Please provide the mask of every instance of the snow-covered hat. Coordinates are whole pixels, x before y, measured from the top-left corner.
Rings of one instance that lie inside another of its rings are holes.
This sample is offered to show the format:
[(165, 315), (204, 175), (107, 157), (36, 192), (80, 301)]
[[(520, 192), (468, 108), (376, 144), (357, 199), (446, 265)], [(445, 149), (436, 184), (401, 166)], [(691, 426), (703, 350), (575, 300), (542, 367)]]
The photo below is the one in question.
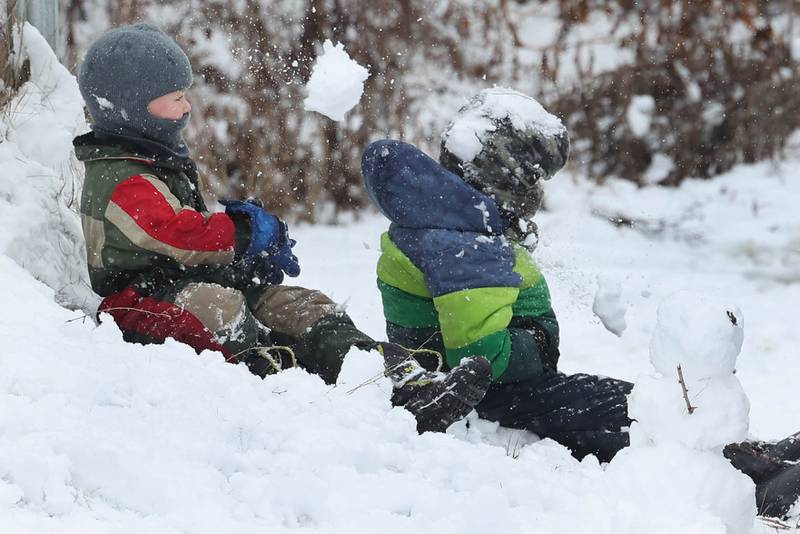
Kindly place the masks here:
[(82, 95), (92, 117), (94, 131), (131, 136), (141, 136), (155, 140), (175, 149), (182, 148), (181, 131), (188, 121), (188, 116), (178, 120), (159, 119), (149, 113), (146, 106), (154, 99), (174, 91), (188, 88), (192, 83), (192, 72), (188, 57), (173, 39), (155, 27), (143, 23), (113, 29), (101, 36), (88, 50), (81, 65), (78, 80)]
[(542, 194), (540, 180), (550, 178), (566, 164), (569, 151), (568, 131), (558, 118), (548, 112), (533, 98), (505, 87), (482, 90), (464, 106), (442, 134), (440, 160), (441, 164), (481, 191), (494, 196), (500, 205), (520, 218), (530, 217), (538, 210)]

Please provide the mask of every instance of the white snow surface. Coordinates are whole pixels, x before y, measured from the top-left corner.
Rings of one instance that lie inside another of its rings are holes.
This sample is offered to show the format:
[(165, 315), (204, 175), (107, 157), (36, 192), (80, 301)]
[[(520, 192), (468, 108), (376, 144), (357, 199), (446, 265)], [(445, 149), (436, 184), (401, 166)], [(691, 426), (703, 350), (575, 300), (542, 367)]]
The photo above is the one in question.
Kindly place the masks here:
[(358, 104), (364, 89), (364, 83), (369, 76), (369, 71), (352, 59), (346, 52), (342, 43), (333, 44), (330, 40), (326, 40), (323, 45), (323, 54), (318, 57), (314, 65), (312, 74), (306, 86), (308, 95), (304, 102), (305, 110), (318, 112), (335, 121), (343, 121), (346, 113)]
[[(630, 491), (639, 491), (643, 507), (663, 507), (669, 509), (669, 515), (642, 532), (705, 534), (709, 532), (726, 532), (730, 534), (740, 534), (764, 532), (764, 527), (755, 523), (754, 494), (754, 484), (747, 476), (731, 468), (730, 464), (719, 454), (694, 450), (677, 444), (671, 444), (655, 447), (631, 447), (622, 451), (608, 466), (606, 475)], [(693, 523), (687, 524), (681, 517), (693, 516)]]
[(597, 316), (608, 331), (620, 337), (627, 326), (625, 316), (627, 309), (623, 300), (623, 294), (622, 285), (619, 281), (607, 276), (597, 276), (597, 282), (598, 286), (596, 291), (592, 308), (593, 313)]
[(564, 132), (565, 128), (559, 119), (545, 110), (535, 99), (509, 88), (497, 87), (483, 90), (460, 111), (456, 119), (451, 122), (443, 133), (443, 138), (446, 148), (464, 162), (472, 161), (481, 151), (487, 135), (496, 129), (492, 120), (509, 119), (516, 129), (537, 131), (545, 135), (557, 135)]
[[(714, 453), (704, 457), (678, 443), (631, 448), (603, 468), (592, 457), (578, 463), (558, 444), (478, 420), (453, 426), (447, 434), (416, 435), (411, 414), (390, 406), (388, 382), (374, 379), (381, 367), (376, 355), (353, 350), (337, 385), (331, 386), (300, 370), (288, 370), (262, 381), (210, 352), (198, 355), (175, 341), (156, 346), (126, 344), (110, 318), (97, 327), (91, 319), (55, 304), (55, 290), (72, 291), (86, 282), (71, 277), (84, 268), (76, 213), (64, 210), (57, 164), (69, 153), (70, 124), (79, 130), (79, 97), (72, 78), (51, 61), (45, 69), (43, 41), (30, 31), (34, 80), (56, 80), (47, 95), (65, 97), (59, 106), (49, 106), (33, 86), (16, 103), (17, 123), (2, 119), (4, 142), (0, 144), (0, 220), (5, 231), (0, 239), (0, 337), (0, 532), (118, 533), (379, 532), (483, 533), (490, 529), (513, 533), (725, 533), (746, 524), (753, 511), (748, 482)], [(740, 168), (718, 180), (684, 184), (681, 188), (636, 190), (618, 181), (599, 187), (565, 175), (548, 183), (548, 210), (536, 215), (542, 238), (536, 257), (548, 280), (561, 327), (562, 370), (600, 373), (630, 380), (655, 371), (646, 355), (659, 301), (679, 289), (733, 294), (749, 320), (737, 374), (752, 402), (752, 434), (776, 440), (797, 429), (800, 407), (796, 400), (800, 332), (789, 318), (800, 299), (800, 272), (793, 260), (800, 231), (792, 208), (800, 195), (800, 183), (782, 177), (797, 175), (800, 161), (793, 159), (774, 167), (766, 164)], [(380, 234), (389, 224), (379, 216), (371, 215), (337, 226), (294, 226), (303, 273), (294, 283), (323, 290), (348, 309), (356, 323), (375, 338), (384, 337), (380, 298), (373, 281)], [(599, 325), (591, 312), (593, 282), (599, 274), (617, 276), (630, 298), (626, 336), (618, 338)], [(611, 208), (639, 210), (643, 220), (667, 220), (664, 230), (616, 228), (598, 214)], [(68, 247), (57, 257), (51, 238)], [(687, 229), (704, 239), (684, 239)], [(674, 215), (689, 212), (690, 220)]]

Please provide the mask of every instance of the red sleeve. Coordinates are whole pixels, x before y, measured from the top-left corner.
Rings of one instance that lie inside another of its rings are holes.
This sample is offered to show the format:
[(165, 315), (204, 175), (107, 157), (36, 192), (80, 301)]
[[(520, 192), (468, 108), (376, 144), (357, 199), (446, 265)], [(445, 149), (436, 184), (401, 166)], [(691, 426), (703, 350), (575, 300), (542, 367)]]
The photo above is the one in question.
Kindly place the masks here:
[(107, 219), (135, 244), (150, 251), (167, 255), (182, 263), (189, 265), (228, 263), (232, 262), (236, 238), (235, 224), (225, 213), (203, 214), (191, 208), (182, 206), (163, 181), (152, 175), (133, 175), (118, 185), (114, 190), (106, 212)]

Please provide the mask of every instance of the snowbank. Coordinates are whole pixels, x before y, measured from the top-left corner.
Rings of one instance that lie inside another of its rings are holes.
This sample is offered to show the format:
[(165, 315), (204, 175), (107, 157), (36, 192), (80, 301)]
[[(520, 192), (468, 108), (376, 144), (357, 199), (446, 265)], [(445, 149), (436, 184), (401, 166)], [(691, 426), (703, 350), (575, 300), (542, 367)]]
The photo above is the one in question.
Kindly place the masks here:
[(358, 532), (483, 533), (492, 528), (510, 532), (585, 533), (588, 524), (596, 533), (651, 532), (653, 526), (685, 532), (704, 524), (705, 534), (726, 532), (699, 502), (689, 508), (676, 481), (654, 481), (647, 494), (629, 480), (647, 477), (640, 464), (618, 466), (609, 475), (591, 458), (579, 464), (564, 448), (546, 440), (530, 445), (492, 446), (442, 434), (417, 435), (410, 414), (389, 404), (390, 389), (384, 380), (358, 388), (381, 368), (376, 356), (355, 351), (349, 357), (340, 384), (333, 388), (300, 370), (290, 370), (262, 381), (210, 352), (199, 356), (177, 342), (148, 347), (123, 343), (117, 327), (108, 319), (99, 327), (52, 303), (52, 292), (6, 258), (0, 257), (0, 293), (23, 305), (23, 309), (0, 308), (0, 335), (5, 341), (0, 357), (0, 494), (0, 532), (195, 532)]
[(32, 274), (55, 290), (59, 301), (72, 307), (90, 308), (95, 300), (89, 288), (85, 264), (85, 252), (79, 216), (77, 212), (82, 182), (82, 170), (73, 155), (71, 139), (86, 130), (82, 102), (75, 78), (60, 64), (45, 40), (33, 26), (26, 24), (21, 30), (15, 31), (15, 49), (19, 53), (11, 59), (17, 64), (30, 60), (31, 78), (0, 114), (0, 160), (3, 170), (0, 177), (0, 253), (11, 257)]

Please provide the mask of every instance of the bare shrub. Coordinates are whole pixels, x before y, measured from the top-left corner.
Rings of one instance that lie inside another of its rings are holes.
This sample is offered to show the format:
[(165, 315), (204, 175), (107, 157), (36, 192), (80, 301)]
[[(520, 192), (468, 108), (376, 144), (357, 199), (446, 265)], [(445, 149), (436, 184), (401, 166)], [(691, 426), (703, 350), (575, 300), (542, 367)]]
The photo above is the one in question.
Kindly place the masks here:
[[(795, 89), (800, 78), (797, 62), (792, 58), (790, 44), (778, 28), (794, 16), (788, 3), (777, 2), (709, 0), (664, 0), (599, 2), (561, 0), (564, 35), (572, 22), (586, 19), (593, 10), (601, 10), (631, 29), (617, 44), (634, 52), (635, 62), (598, 75), (584, 69), (575, 85), (551, 100), (552, 107), (567, 120), (576, 148), (575, 155), (597, 181), (615, 175), (641, 183), (655, 155), (661, 153), (672, 159), (672, 169), (660, 177), (660, 183), (674, 186), (689, 176), (707, 178), (726, 171), (738, 163), (759, 161), (779, 154), (791, 132), (800, 126), (800, 96)], [(654, 103), (649, 132), (636, 132), (629, 115), (634, 97), (647, 96)]]

